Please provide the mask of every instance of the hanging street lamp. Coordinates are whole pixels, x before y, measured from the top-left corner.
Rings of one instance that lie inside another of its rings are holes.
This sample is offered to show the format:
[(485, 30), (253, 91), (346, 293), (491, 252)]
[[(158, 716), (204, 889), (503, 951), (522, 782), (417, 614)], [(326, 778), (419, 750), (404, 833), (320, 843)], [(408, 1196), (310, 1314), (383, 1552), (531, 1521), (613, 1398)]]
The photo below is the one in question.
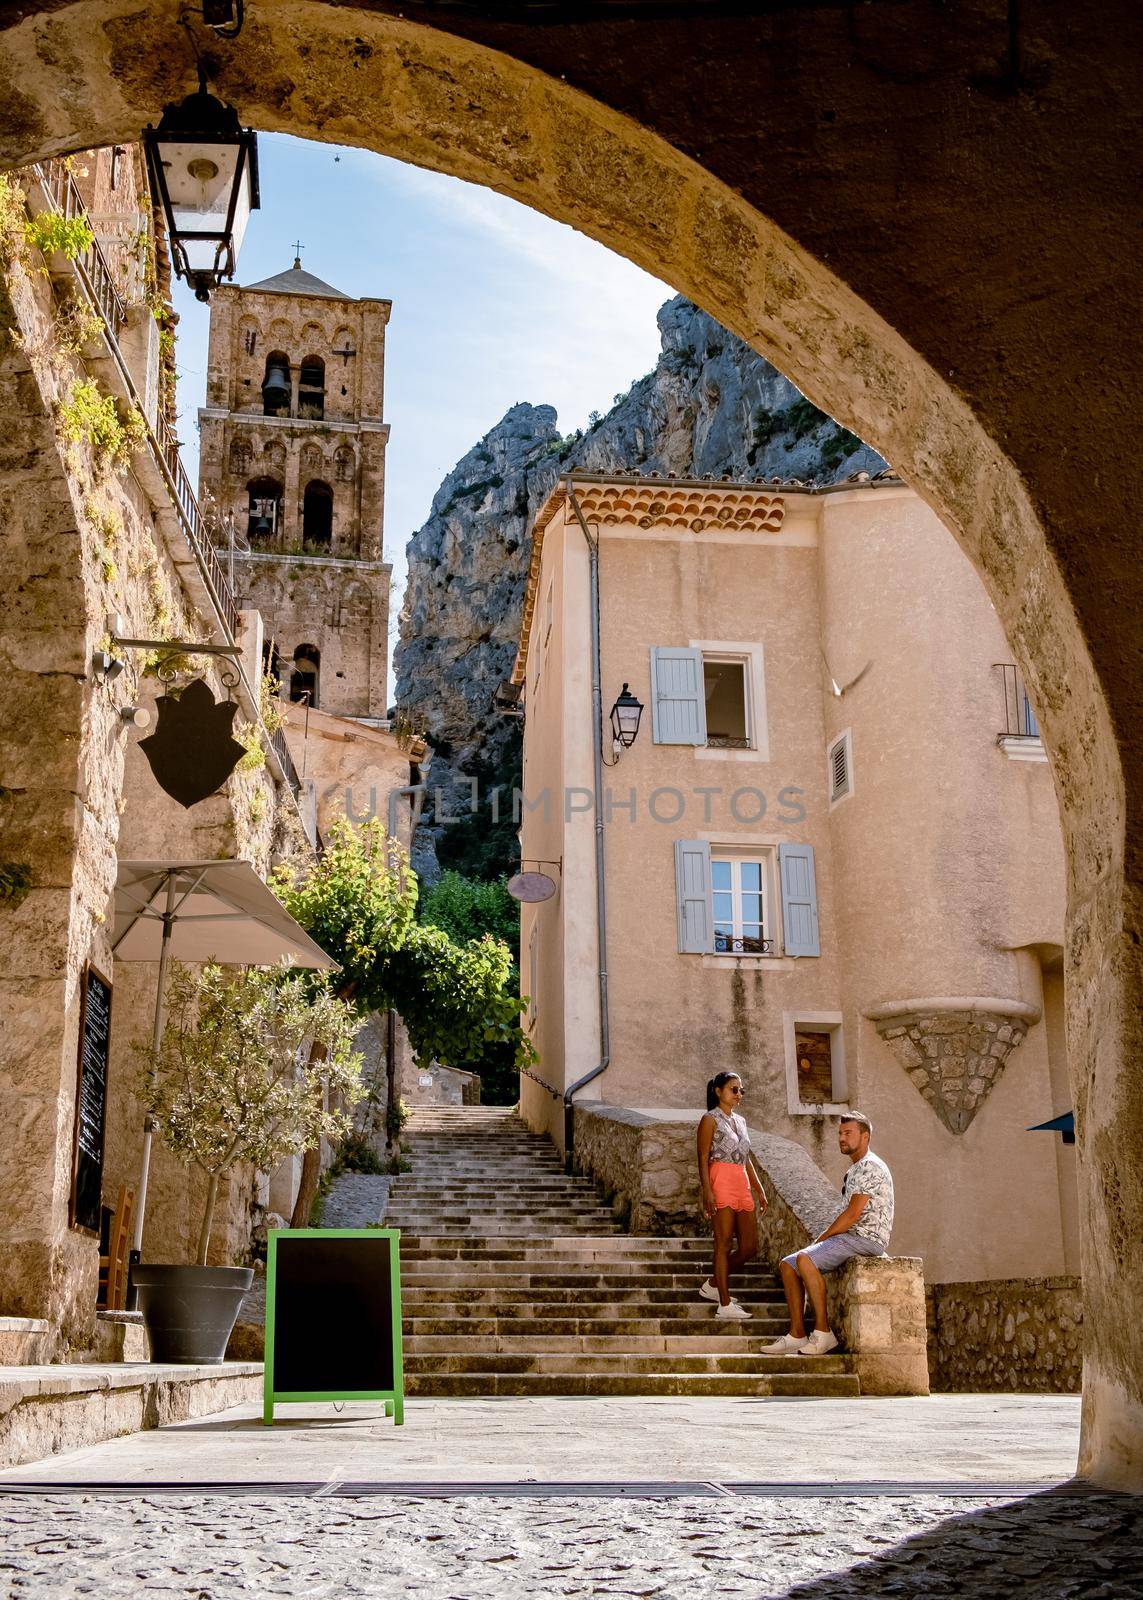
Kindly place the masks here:
[(630, 748), (635, 741), (639, 728), (643, 705), (629, 690), (629, 685), (625, 682), (611, 710), (610, 714), (616, 750)]
[(237, 111), (207, 92), (205, 75), (200, 69), (198, 90), (178, 104), (167, 104), (157, 129), (149, 125), (143, 134), (153, 199), (164, 209), (174, 270), (192, 285), (197, 299), (206, 303), (212, 289), (233, 276), (251, 211), (259, 207), (256, 134), (241, 127)]

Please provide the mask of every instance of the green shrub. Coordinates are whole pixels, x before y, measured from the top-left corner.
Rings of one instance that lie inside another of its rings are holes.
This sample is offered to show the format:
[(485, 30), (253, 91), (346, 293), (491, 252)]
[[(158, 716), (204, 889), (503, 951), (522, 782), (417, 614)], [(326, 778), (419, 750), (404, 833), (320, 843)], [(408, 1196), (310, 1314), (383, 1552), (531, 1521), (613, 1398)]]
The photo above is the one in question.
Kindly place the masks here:
[(133, 408), (123, 418), (114, 397), (102, 392), (94, 379), (83, 379), (72, 384), (68, 397), (59, 407), (58, 417), (62, 438), (69, 443), (86, 443), (93, 449), (99, 468), (107, 470), (123, 465), (145, 440), (146, 430), (142, 416)]
[(24, 236), (27, 244), (45, 255), (60, 253), (70, 260), (74, 260), (87, 252), (94, 240), (94, 233), (84, 217), (66, 218), (56, 211), (46, 211), (24, 222)]

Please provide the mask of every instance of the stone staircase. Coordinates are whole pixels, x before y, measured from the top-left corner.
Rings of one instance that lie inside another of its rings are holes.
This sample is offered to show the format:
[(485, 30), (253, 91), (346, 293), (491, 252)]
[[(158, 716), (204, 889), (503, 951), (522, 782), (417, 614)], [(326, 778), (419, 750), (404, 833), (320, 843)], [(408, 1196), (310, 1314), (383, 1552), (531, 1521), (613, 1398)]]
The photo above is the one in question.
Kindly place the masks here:
[(709, 1268), (709, 1241), (702, 1239), (638, 1237), (625, 1234), (588, 1179), (567, 1177), (549, 1140), (530, 1133), (513, 1113), (497, 1107), (432, 1107), (412, 1111), (404, 1142), (414, 1170), (393, 1181), (385, 1224), (400, 1228), (406, 1386), (409, 1395), (857, 1395), (858, 1381), (846, 1356), (766, 1358), (759, 1349), (785, 1329), (784, 1300), (776, 1276), (760, 1268), (735, 1289), (753, 1316), (749, 1323), (722, 1324), (696, 1293)]

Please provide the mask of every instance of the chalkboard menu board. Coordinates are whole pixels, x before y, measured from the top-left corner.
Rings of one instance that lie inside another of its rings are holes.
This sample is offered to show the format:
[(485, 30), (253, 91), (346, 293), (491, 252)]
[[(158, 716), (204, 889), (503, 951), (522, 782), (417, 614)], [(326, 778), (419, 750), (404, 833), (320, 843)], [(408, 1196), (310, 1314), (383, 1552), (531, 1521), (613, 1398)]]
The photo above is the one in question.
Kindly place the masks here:
[(84, 973), (81, 1003), (73, 1181), (71, 1201), (71, 1224), (98, 1233), (100, 1220), (104, 1136), (106, 1116), (112, 992), (111, 984), (89, 965)]
[(403, 1422), (403, 1372), (398, 1229), (339, 1229), (274, 1230), (268, 1239), (264, 1397), (264, 1422), (272, 1423), (274, 1401), (382, 1400), (398, 1425)]

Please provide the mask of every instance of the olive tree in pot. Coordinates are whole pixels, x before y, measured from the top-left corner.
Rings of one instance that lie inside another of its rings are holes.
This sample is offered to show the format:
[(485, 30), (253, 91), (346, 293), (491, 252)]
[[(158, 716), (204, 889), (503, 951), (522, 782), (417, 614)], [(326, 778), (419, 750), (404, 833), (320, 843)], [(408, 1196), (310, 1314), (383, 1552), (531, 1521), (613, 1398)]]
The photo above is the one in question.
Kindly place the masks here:
[[(352, 1008), (331, 994), (321, 979), (259, 969), (225, 969), (210, 963), (199, 970), (174, 967), (168, 990), (168, 1019), (159, 1051), (139, 1047), (145, 1062), (140, 1092), (161, 1137), (174, 1154), (202, 1171), (207, 1182), (194, 1265), (138, 1264), (133, 1272), (154, 1361), (221, 1363), (243, 1297), (253, 1281), (251, 1268), (206, 1265), (220, 1180), (240, 1163), (268, 1172), (286, 1156), (342, 1136), (350, 1126), (352, 1110), (361, 1098), (360, 1059), (350, 1048), (357, 1022)], [(321, 1047), (320, 1073), (309, 1068), (310, 1045)]]

